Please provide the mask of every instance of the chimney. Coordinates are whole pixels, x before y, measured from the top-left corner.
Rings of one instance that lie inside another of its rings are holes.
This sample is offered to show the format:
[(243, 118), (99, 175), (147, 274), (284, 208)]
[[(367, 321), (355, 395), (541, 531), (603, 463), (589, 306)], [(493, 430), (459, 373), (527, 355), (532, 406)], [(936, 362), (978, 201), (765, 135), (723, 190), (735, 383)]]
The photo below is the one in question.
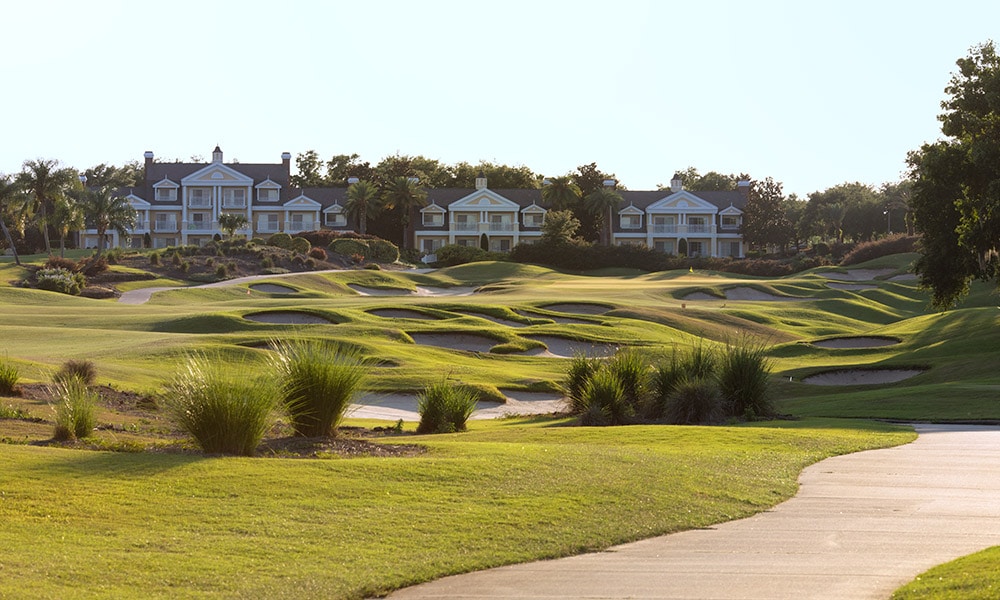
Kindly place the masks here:
[(288, 152), (283, 152), (281, 155), (282, 164), (286, 175), (286, 180), (290, 178), (290, 168), (291, 154)]
[(212, 156), (212, 163), (223, 163), (223, 153), (218, 145), (217, 145), (213, 151)]
[(483, 171), (480, 171), (475, 181), (475, 188), (478, 190), (487, 188), (487, 179)]
[(680, 173), (675, 173), (674, 177), (671, 180), (670, 187), (672, 193), (676, 193), (682, 191), (683, 189), (682, 177), (681, 177)]
[(748, 180), (739, 180), (736, 185), (737, 189), (745, 199), (749, 198), (751, 187), (751, 182)]
[(605, 179), (602, 183), (603, 187), (611, 189), (615, 188), (618, 182), (614, 179)]
[(150, 175), (151, 168), (154, 160), (154, 153), (151, 151), (146, 151), (144, 154), (145, 163), (144, 166), (144, 179), (148, 182)]

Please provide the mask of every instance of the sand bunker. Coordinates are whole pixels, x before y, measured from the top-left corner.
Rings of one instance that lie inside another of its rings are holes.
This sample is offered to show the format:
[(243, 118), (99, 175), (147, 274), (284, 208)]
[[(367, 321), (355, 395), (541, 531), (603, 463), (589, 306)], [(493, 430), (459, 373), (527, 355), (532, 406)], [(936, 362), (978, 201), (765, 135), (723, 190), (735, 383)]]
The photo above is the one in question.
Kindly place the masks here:
[(469, 296), (474, 294), (477, 288), (468, 286), (442, 287), (420, 286), (416, 286), (416, 295), (421, 296)]
[(539, 350), (529, 351), (527, 355), (563, 358), (571, 358), (577, 355), (582, 354), (591, 357), (606, 357), (614, 355), (619, 348), (617, 344), (583, 341), (553, 336), (540, 336), (527, 336), (531, 339), (542, 342), (547, 346), (547, 350)]
[(922, 374), (923, 370), (913, 369), (844, 369), (846, 370), (831, 371), (810, 376), (802, 379), (803, 383), (815, 385), (837, 386), (856, 385), (878, 385), (894, 383)]
[[(488, 402), (480, 402), (470, 418), (480, 420), (499, 418), (510, 415), (523, 415), (546, 414), (565, 411), (567, 407), (565, 399), (558, 394), (506, 391), (507, 403), (503, 404)], [(348, 410), (348, 416), (355, 418), (381, 419), (395, 421), (399, 419), (406, 421), (418, 421), (420, 417), (417, 408), (418, 399), (416, 394), (387, 394), (372, 393), (361, 396)]]
[(437, 320), (438, 317), (417, 311), (405, 309), (394, 309), (389, 308), (385, 309), (377, 309), (366, 311), (370, 314), (384, 318), (399, 318), (425, 320)]
[(912, 273), (907, 273), (905, 274), (897, 275), (890, 278), (889, 277), (889, 281), (895, 281), (893, 282), (904, 281), (915, 281), (919, 279), (917, 275)]
[(490, 338), (474, 334), (458, 333), (411, 333), (410, 336), (416, 344), (461, 351), (478, 352), (489, 352), (491, 348), (501, 342)]
[(479, 313), (469, 312), (462, 312), (461, 314), (490, 321), (502, 325), (516, 328), (520, 328), (529, 326), (528, 324), (510, 320)]
[(852, 349), (881, 347), (895, 345), (900, 343), (898, 339), (879, 337), (841, 337), (811, 342), (812, 345), (823, 348), (838, 349)]
[(822, 272), (818, 274), (830, 279), (846, 281), (871, 281), (877, 278), (893, 273), (896, 269), (851, 269), (845, 273), (843, 272)]
[(606, 313), (613, 308), (601, 305), (582, 303), (561, 303), (542, 306), (545, 310), (575, 314), (594, 315), (600, 315)]
[(848, 291), (859, 291), (877, 289), (878, 286), (870, 284), (859, 284), (845, 283), (827, 282), (827, 287), (834, 289)]
[(293, 294), (299, 292), (296, 289), (282, 285), (266, 283), (259, 284), (255, 284), (248, 286), (252, 291), (279, 294)]
[(298, 325), (307, 324), (330, 324), (333, 322), (323, 317), (309, 313), (293, 311), (275, 311), (271, 312), (253, 313), (242, 316), (244, 319), (256, 322), (275, 324), (294, 324)]
[[(748, 287), (737, 287), (724, 290), (725, 300), (738, 301), (805, 301), (810, 300), (807, 298), (799, 298), (783, 296), (779, 296)], [(694, 292), (683, 297), (683, 299), (692, 301), (697, 300), (722, 300), (721, 298), (702, 292)]]
[(349, 288), (355, 291), (362, 296), (402, 296), (415, 295), (414, 291), (398, 288), (375, 288), (362, 286), (354, 284), (347, 284)]

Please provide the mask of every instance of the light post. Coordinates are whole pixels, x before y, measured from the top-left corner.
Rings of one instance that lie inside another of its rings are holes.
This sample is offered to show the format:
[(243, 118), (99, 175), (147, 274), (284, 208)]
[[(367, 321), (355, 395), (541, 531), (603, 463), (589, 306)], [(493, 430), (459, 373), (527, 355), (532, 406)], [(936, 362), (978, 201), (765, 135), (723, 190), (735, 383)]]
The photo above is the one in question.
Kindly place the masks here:
[(883, 213), (886, 217), (887, 221), (887, 234), (890, 235), (892, 234), (891, 227), (891, 214), (890, 209), (887, 208)]
[[(82, 248), (84, 247), (86, 223), (84, 223), (84, 231), (77, 231), (77, 238), (78, 238), (76, 242), (77, 248)], [(86, 198), (87, 187), (87, 183), (88, 179), (85, 173), (81, 173), (78, 178), (80, 182), (83, 189), (84, 194), (84, 198)], [(100, 247), (101, 243), (98, 239), (98, 246)]]

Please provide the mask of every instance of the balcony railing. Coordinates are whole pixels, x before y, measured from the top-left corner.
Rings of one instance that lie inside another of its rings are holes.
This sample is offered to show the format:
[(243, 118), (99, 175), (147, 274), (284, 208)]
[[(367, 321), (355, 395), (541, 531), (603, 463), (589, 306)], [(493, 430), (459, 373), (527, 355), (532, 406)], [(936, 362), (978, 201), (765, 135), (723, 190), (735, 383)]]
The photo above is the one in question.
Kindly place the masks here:
[(514, 231), (514, 224), (510, 222), (503, 222), (499, 223), (489, 223), (488, 230), (492, 232), (510, 232)]
[(247, 204), (245, 198), (224, 198), (222, 206), (224, 209), (231, 208), (246, 208)]
[(259, 222), (256, 227), (256, 231), (262, 233), (275, 233), (280, 231), (280, 227), (279, 223), (275, 222), (271, 222), (263, 223)]
[(214, 231), (218, 230), (218, 226), (217, 222), (203, 221), (189, 221), (185, 223), (185, 229), (188, 231)]
[(173, 232), (178, 232), (178, 225), (177, 221), (155, 221), (154, 226), (154, 232), (160, 233)]
[(316, 228), (313, 221), (305, 221), (299, 222), (293, 221), (289, 221), (285, 223), (285, 231), (289, 232), (293, 232), (310, 231)]
[(209, 197), (202, 197), (198, 198), (192, 197), (188, 199), (188, 207), (199, 208), (208, 208), (212, 206), (212, 199)]
[(693, 234), (697, 233), (706, 234), (712, 232), (712, 226), (701, 224), (690, 224), (686, 225), (670, 224), (654, 224), (652, 227), (652, 233), (679, 234)]
[(456, 231), (479, 231), (479, 224), (472, 222), (455, 222), (451, 224), (451, 230)]
[(149, 231), (150, 225), (150, 221), (137, 220), (134, 224), (130, 231), (133, 233), (143, 233)]

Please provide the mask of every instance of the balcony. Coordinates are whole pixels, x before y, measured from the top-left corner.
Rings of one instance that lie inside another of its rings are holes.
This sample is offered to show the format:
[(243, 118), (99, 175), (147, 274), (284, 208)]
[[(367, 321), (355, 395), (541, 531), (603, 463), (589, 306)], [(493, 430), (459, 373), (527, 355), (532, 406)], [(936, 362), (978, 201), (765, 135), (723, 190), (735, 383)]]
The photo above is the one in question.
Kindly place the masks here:
[(314, 222), (310, 221), (289, 221), (285, 223), (285, 231), (290, 233), (294, 232), (311, 231), (316, 229)]
[(707, 234), (712, 232), (712, 226), (703, 224), (690, 224), (686, 225), (668, 224), (654, 224), (652, 227), (652, 232), (658, 234)]
[(245, 198), (223, 198), (222, 209), (239, 209), (246, 208), (247, 204)]
[(136, 220), (133, 226), (130, 230), (131, 233), (145, 233), (149, 231), (150, 227), (150, 222), (147, 220)]
[(479, 231), (479, 224), (474, 222), (452, 222), (450, 229), (453, 231), (459, 231), (474, 232)]
[(280, 224), (277, 222), (259, 222), (256, 227), (256, 231), (260, 233), (276, 233), (280, 231)]
[(178, 232), (178, 225), (177, 221), (162, 221), (158, 220), (154, 222), (154, 227), (153, 231), (157, 233), (171, 233)]
[(488, 230), (492, 232), (510, 232), (514, 231), (514, 224), (510, 222), (502, 222), (498, 223), (494, 222), (488, 224)]
[(188, 199), (188, 207), (193, 208), (210, 208), (213, 206), (211, 197), (192, 197)]
[(185, 230), (195, 232), (209, 232), (218, 230), (218, 226), (217, 222), (207, 221), (189, 221), (185, 223)]

